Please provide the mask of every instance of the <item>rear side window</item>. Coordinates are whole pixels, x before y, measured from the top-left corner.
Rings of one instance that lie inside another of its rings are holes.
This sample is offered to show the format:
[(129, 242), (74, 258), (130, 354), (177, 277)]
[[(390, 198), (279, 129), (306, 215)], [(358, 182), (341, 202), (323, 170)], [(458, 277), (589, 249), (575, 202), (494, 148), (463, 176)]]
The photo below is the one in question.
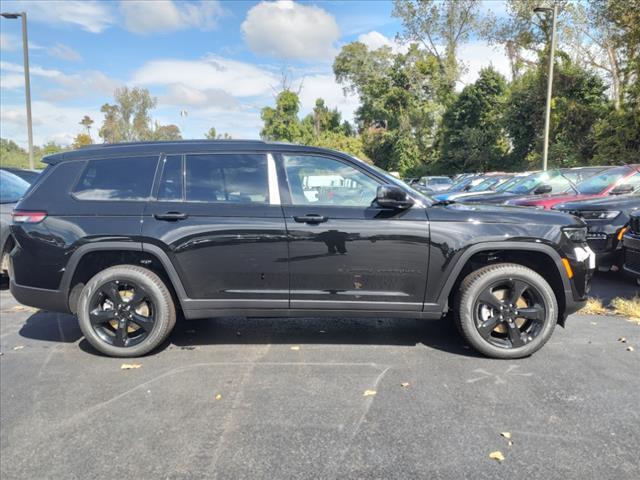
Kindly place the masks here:
[(86, 166), (73, 192), (76, 198), (83, 200), (147, 200), (150, 196), (157, 163), (158, 157), (128, 157), (126, 158), (98, 159), (88, 161)]
[(186, 201), (199, 202), (222, 202), (248, 204), (265, 204), (269, 201), (267, 162), (266, 155), (250, 154), (203, 154), (203, 155), (186, 155), (185, 195)]

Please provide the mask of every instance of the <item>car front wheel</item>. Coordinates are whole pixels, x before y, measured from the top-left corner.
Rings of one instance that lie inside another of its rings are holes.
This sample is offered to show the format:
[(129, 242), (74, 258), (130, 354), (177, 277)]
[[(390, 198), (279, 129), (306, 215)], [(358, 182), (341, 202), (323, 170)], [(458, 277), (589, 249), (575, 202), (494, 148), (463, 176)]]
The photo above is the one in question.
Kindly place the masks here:
[(460, 287), (455, 317), (458, 328), (468, 343), (480, 352), (490, 357), (503, 359), (520, 358), (533, 354), (547, 342), (554, 330), (558, 315), (558, 305), (553, 289), (543, 277), (531, 269), (518, 264), (502, 263), (487, 266), (471, 273), (463, 281)]
[(105, 269), (90, 279), (83, 289), (79, 299), (78, 316), (80, 327), (87, 341), (99, 351), (107, 355), (117, 357), (134, 357), (144, 355), (160, 345), (168, 336), (175, 324), (176, 318), (175, 306), (170, 292), (162, 280), (154, 273), (144, 268), (131, 265), (120, 265)]

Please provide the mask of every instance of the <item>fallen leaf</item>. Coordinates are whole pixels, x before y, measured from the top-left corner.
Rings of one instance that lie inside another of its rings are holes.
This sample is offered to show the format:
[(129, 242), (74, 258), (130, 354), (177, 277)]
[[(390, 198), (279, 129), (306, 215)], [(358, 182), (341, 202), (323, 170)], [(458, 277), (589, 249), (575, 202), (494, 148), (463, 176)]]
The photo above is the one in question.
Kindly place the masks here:
[(499, 462), (503, 462), (505, 459), (505, 458), (501, 451), (494, 451), (489, 454), (489, 458), (496, 460)]
[(513, 442), (510, 440), (508, 443), (509, 446), (513, 446)]
[(300, 346), (291, 346), (290, 349), (294, 351), (298, 351), (300, 350)]
[(122, 364), (121, 366), (121, 370), (138, 369), (141, 367), (141, 364)]
[(510, 432), (501, 432), (500, 435), (505, 438), (509, 440), (512, 438), (510, 437), (512, 437)]
[(590, 322), (591, 325), (597, 325), (597, 322), (592, 322), (594, 321)]
[(374, 390), (365, 390), (363, 394), (363, 396), (372, 396), (376, 395), (377, 392)]
[(33, 308), (21, 305), (16, 305), (10, 310), (18, 312), (27, 311), (36, 311)]
[(618, 341), (622, 343), (626, 343), (626, 338), (624, 337), (620, 337), (619, 336)]
[(22, 345), (17, 345), (13, 347), (13, 350), (20, 350), (24, 348), (24, 346)]
[(215, 396), (215, 400), (221, 400), (222, 396), (221, 394), (216, 394)]
[(402, 382), (400, 385), (405, 388), (410, 386), (410, 383), (408, 382)]
[(628, 346), (626, 350), (630, 352), (633, 352), (634, 350), (635, 349), (631, 346)]

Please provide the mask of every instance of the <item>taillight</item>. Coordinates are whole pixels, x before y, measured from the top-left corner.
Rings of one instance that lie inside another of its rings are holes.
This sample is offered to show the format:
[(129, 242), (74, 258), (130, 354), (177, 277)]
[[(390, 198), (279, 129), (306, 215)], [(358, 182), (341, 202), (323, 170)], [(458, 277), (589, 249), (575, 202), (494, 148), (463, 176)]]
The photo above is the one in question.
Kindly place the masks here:
[(32, 223), (30, 224), (38, 223), (42, 221), (46, 218), (47, 214), (46, 212), (38, 211), (28, 211), (14, 210), (12, 213), (12, 219), (14, 223)]

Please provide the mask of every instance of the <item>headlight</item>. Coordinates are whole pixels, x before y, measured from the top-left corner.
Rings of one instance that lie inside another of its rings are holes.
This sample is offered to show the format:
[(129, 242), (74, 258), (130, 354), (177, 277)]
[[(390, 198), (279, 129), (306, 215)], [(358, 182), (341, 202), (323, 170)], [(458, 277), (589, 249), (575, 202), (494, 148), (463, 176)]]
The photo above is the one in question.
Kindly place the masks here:
[(580, 216), (586, 220), (606, 220), (615, 219), (620, 213), (620, 211), (580, 211)]
[(586, 242), (587, 231), (587, 227), (571, 227), (567, 228), (563, 228), (563, 232), (567, 238), (571, 241), (575, 243), (582, 243)]

